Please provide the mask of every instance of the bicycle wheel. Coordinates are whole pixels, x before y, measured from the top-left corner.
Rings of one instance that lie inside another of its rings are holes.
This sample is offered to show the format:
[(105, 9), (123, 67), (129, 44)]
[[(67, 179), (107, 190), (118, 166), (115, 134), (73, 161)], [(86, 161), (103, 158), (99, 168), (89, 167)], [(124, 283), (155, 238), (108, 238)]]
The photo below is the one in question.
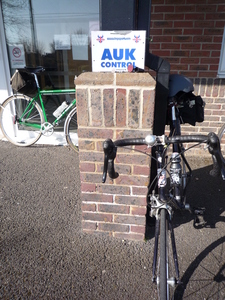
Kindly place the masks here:
[(168, 227), (167, 212), (165, 209), (161, 209), (160, 216), (160, 265), (159, 270), (160, 274), (159, 279), (159, 288), (160, 300), (165, 300), (169, 299), (169, 290), (167, 281), (168, 275)]
[(24, 95), (18, 95), (10, 97), (3, 102), (1, 111), (0, 112), (0, 126), (3, 134), (7, 140), (14, 144), (18, 146), (28, 146), (34, 144), (41, 136), (41, 124), (44, 123), (44, 119), (42, 111), (39, 105), (35, 101), (31, 104), (31, 98)]
[[(158, 272), (159, 272), (157, 280), (158, 285), (159, 289), (159, 300), (166, 300), (173, 299), (174, 295), (176, 280), (174, 276), (176, 273), (174, 262), (174, 255), (177, 255), (173, 252), (171, 232), (169, 226), (168, 213), (166, 209), (161, 209), (160, 214), (160, 252)], [(178, 278), (180, 276), (177, 274)], [(175, 240), (174, 245), (175, 247)]]
[(72, 149), (77, 152), (78, 152), (78, 136), (77, 131), (78, 127), (77, 122), (77, 108), (75, 107), (68, 115), (66, 119), (65, 124), (64, 130), (67, 142)]
[(184, 273), (181, 279), (182, 285), (178, 286), (175, 292), (174, 299), (185, 299), (189, 300), (196, 299), (225, 299), (225, 287), (224, 283), (225, 273), (225, 267), (224, 263), (225, 259), (225, 237), (222, 236), (207, 246), (203, 251), (198, 254), (188, 267)]

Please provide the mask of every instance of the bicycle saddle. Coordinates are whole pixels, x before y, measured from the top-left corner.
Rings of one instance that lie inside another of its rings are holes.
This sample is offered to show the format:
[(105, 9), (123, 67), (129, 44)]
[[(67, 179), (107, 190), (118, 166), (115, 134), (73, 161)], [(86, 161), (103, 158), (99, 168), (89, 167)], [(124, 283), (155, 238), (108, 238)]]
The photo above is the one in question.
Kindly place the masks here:
[(26, 67), (28, 66), (24, 67), (25, 70), (30, 73), (36, 73), (34, 74), (41, 72), (45, 71), (45, 70), (42, 66), (32, 67)]
[(184, 76), (177, 74), (171, 74), (169, 78), (169, 97), (173, 97), (174, 96), (179, 92), (183, 92), (188, 93), (194, 91), (194, 87), (192, 81), (188, 78)]

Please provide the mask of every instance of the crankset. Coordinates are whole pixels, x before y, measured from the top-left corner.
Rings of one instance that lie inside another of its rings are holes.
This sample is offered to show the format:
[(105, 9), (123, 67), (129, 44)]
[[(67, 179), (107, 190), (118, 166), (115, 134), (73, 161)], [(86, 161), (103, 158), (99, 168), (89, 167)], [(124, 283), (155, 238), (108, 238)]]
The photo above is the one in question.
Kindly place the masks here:
[(41, 127), (41, 131), (44, 136), (51, 136), (53, 134), (54, 130), (54, 128), (52, 124), (47, 122), (46, 122), (42, 124)]

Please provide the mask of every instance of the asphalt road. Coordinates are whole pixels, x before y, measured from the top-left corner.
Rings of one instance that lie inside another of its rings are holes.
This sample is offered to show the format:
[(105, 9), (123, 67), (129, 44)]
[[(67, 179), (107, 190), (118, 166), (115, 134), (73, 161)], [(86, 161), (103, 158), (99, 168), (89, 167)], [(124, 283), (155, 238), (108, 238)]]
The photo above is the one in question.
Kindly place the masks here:
[[(7, 142), (0, 141), (0, 299), (92, 299), (96, 300), (127, 299), (131, 300), (144, 299), (157, 299), (157, 288), (151, 281), (152, 263), (154, 238), (142, 242), (121, 240), (104, 235), (92, 235), (83, 233), (81, 229), (81, 211), (78, 155), (74, 153), (66, 147), (43, 146), (39, 145), (27, 148), (18, 148)], [(174, 220), (176, 239), (182, 285), (178, 287), (175, 293), (175, 299), (225, 299), (225, 183), (219, 178), (211, 178), (208, 174), (210, 161), (203, 158), (190, 158), (194, 172), (188, 195), (192, 204), (206, 207), (206, 225), (197, 229), (193, 228), (193, 219), (188, 212), (176, 216)]]

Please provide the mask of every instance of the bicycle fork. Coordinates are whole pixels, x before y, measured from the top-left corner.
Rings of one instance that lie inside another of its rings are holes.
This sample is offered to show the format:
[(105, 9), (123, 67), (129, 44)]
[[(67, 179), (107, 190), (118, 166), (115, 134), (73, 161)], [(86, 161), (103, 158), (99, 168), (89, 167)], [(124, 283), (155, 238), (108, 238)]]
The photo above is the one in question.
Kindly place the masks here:
[(161, 210), (163, 209), (167, 211), (167, 216), (168, 226), (167, 230), (169, 230), (170, 234), (171, 244), (176, 277), (167, 278), (167, 284), (173, 286), (180, 282), (179, 277), (179, 269), (177, 253), (174, 232), (172, 222), (173, 208), (167, 204), (166, 189), (167, 184), (166, 171), (164, 168), (165, 164), (165, 158), (163, 154), (163, 148), (158, 146), (158, 151), (156, 151), (157, 167), (157, 171), (158, 185), (157, 187), (158, 195), (155, 194), (155, 190), (153, 190), (150, 197), (151, 209), (151, 216), (156, 218), (155, 233), (154, 258), (153, 256), (153, 272), (152, 281), (158, 284), (160, 279), (156, 275), (156, 271), (158, 256), (158, 250), (160, 230), (160, 220)]
[[(172, 222), (169, 211), (168, 213), (168, 217), (169, 215), (168, 222), (169, 227), (168, 229), (170, 232), (171, 243), (173, 256), (174, 265), (175, 269), (176, 277), (172, 277), (167, 279), (167, 283), (173, 287), (177, 284), (181, 284), (180, 280), (178, 259), (176, 247), (175, 237)], [(156, 215), (155, 234), (154, 254), (153, 261), (153, 272), (152, 281), (155, 283), (159, 284), (159, 278), (157, 278), (156, 271), (157, 268), (158, 254), (159, 235), (160, 229), (160, 222), (159, 213), (157, 217)], [(162, 209), (162, 204), (161, 203), (161, 207)], [(163, 207), (164, 210), (166, 208), (164, 207)]]

